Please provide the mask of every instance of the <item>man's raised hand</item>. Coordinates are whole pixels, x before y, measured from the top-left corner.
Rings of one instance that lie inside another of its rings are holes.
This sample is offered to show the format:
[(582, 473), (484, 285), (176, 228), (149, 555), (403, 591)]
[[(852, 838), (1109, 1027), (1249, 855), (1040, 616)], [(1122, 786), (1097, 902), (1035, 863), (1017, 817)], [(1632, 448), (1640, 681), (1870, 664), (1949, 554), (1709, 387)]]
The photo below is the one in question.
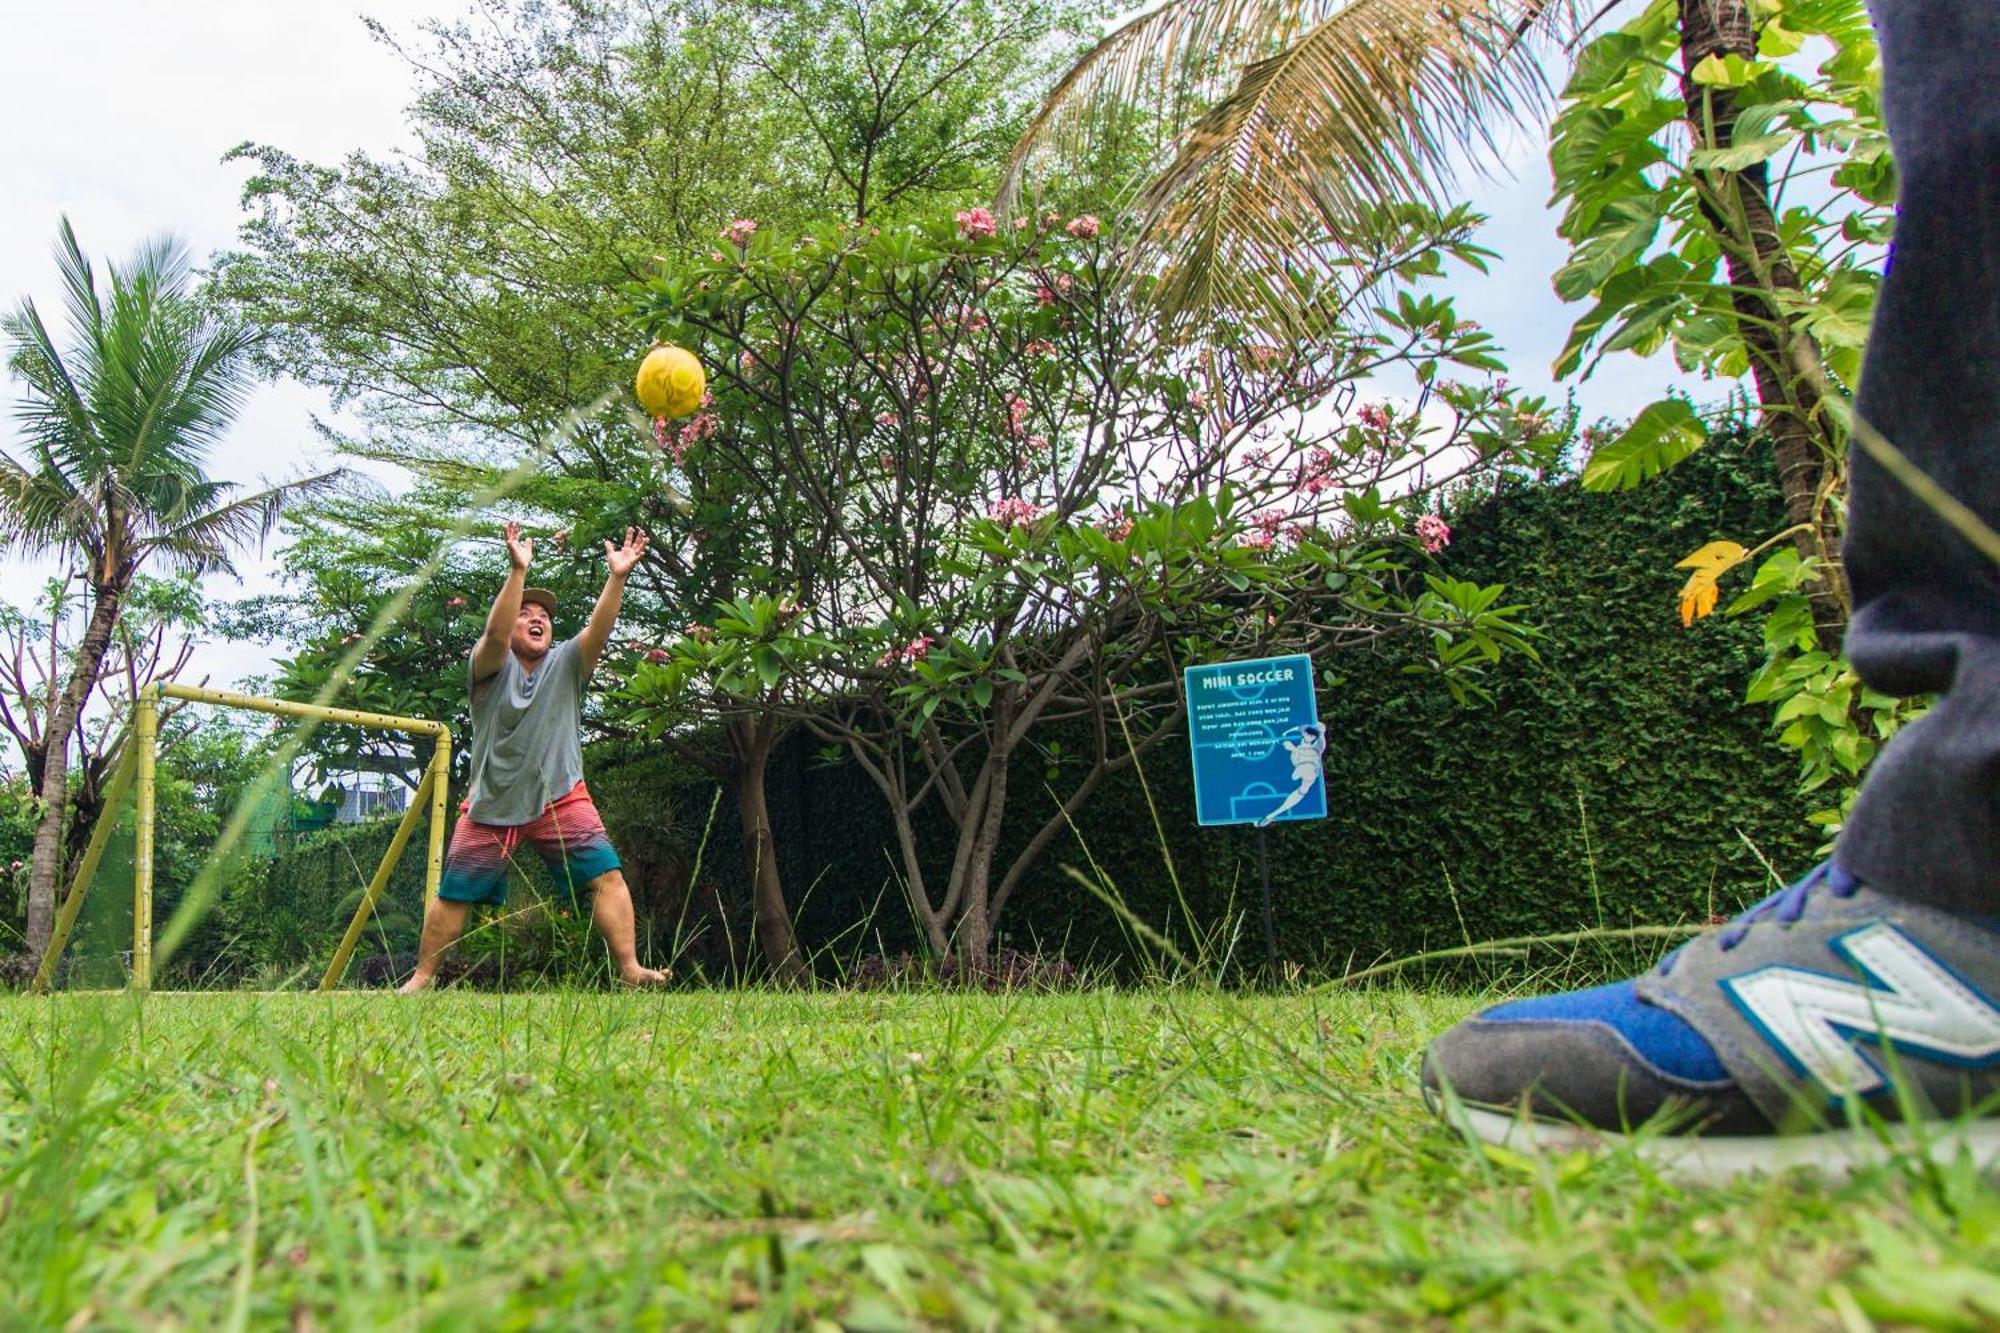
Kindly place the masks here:
[(531, 538), (521, 536), (518, 522), (511, 521), (505, 524), (503, 534), (510, 559), (514, 568), (525, 571), (531, 563), (533, 552), (533, 543)]
[(604, 542), (610, 573), (618, 577), (625, 577), (636, 566), (647, 547), (648, 541), (645, 532), (635, 528), (627, 528), (622, 545), (615, 546), (608, 540)]

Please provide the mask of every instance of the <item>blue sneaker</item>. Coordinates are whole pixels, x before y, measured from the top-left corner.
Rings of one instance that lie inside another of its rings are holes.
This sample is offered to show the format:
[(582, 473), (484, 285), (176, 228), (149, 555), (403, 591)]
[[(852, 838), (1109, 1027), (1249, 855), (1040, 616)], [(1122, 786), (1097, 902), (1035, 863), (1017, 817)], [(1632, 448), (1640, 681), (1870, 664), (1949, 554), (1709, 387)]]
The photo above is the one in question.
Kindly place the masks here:
[(1425, 1055), (1422, 1086), (1434, 1110), (1489, 1142), (1519, 1148), (1625, 1143), (1682, 1179), (1709, 1180), (1809, 1164), (1835, 1175), (1909, 1147), (1946, 1159), (1966, 1150), (1986, 1169), (2000, 1165), (2000, 921), (1981, 922), (1874, 891), (1830, 861), (1725, 926), (1688, 942), (1640, 978), (1592, 989), (1503, 1004), (1468, 1019), (1438, 1037)]

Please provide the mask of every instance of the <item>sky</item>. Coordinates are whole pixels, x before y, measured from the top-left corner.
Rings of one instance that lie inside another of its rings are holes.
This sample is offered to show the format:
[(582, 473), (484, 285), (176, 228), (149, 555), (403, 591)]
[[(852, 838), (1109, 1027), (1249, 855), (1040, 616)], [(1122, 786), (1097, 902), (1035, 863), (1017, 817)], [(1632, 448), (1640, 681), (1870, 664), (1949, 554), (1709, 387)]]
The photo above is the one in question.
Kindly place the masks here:
[[(53, 328), (62, 307), (52, 253), (59, 220), (66, 213), (93, 261), (123, 258), (146, 238), (172, 232), (202, 258), (234, 243), (247, 164), (224, 164), (222, 155), (246, 140), (268, 143), (309, 161), (333, 162), (357, 149), (384, 156), (408, 144), (402, 113), (414, 90), (406, 64), (365, 30), (363, 13), (405, 33), (425, 18), (460, 13), (463, 0), (153, 0), (97, 0), (82, 22), (74, 10), (37, 0), (0, 0), (8, 70), (0, 83), (0, 251), (0, 303), (33, 297)], [(1489, 276), (1466, 274), (1450, 283), (1462, 313), (1486, 326), (1505, 348), (1515, 384), (1562, 400), (1547, 371), (1578, 312), (1554, 297), (1549, 279), (1566, 257), (1549, 200), (1546, 146), (1537, 132), (1509, 134), (1504, 165), (1485, 179), (1467, 179), (1465, 192), (1492, 220), (1481, 241), (1503, 256)], [(331, 414), (325, 395), (292, 382), (263, 385), (211, 458), (211, 476), (252, 487), (308, 474), (332, 463), (312, 429), (312, 416)], [(1681, 379), (1670, 362), (1620, 354), (1577, 390), (1585, 418), (1629, 415)], [(202, 644), (187, 678), (227, 687), (270, 668), (272, 649), (217, 641)], [(203, 589), (210, 600), (230, 600), (274, 589), (271, 553), (247, 552), (238, 563), (242, 578), (213, 577)], [(0, 599), (26, 605), (54, 568), (0, 552)], [(10, 410), (0, 413), (0, 451), (20, 456)], [(9, 380), (0, 395), (10, 406), (20, 389)]]

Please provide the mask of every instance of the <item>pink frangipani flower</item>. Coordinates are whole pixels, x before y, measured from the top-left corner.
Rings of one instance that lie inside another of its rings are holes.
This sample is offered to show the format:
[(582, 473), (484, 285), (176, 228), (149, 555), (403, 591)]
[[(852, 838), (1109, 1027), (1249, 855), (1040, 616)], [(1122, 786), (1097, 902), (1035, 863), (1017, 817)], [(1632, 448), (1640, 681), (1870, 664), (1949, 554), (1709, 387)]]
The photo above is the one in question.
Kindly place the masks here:
[(1006, 401), (1007, 421), (1007, 433), (1011, 436), (1018, 436), (1022, 433), (1026, 421), (1030, 413), (1030, 404), (1019, 395), (1010, 395)]
[(1008, 497), (994, 504), (989, 510), (988, 516), (990, 520), (1004, 527), (1022, 526), (1033, 522), (1042, 516), (1042, 508), (1020, 497)]
[(718, 427), (719, 419), (713, 411), (700, 411), (679, 429), (679, 446), (683, 453), (694, 444), (712, 437)]
[(920, 635), (901, 646), (885, 652), (875, 661), (878, 667), (913, 662), (927, 655), (934, 644), (934, 639), (928, 635)]

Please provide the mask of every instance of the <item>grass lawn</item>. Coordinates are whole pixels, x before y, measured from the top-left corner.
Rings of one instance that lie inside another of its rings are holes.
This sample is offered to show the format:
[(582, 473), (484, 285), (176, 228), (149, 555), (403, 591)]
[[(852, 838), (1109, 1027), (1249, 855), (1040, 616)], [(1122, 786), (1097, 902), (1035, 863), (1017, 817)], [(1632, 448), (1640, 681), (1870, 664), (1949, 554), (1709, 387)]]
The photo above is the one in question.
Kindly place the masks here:
[(1406, 992), (1250, 998), (1164, 990), (1008, 997), (907, 993), (444, 994), (410, 1002), (381, 994), (85, 996), (0, 1001), (0, 1322), (7, 1327), (271, 1328), (992, 1327), (1866, 1327), (1871, 1322), (1993, 1328), (2000, 1315), (2000, 1194), (1967, 1171), (1884, 1168), (1837, 1187), (1799, 1178), (1682, 1192), (1623, 1155), (1541, 1161), (1475, 1152), (1429, 1118), (1413, 1088), (1421, 1042), (1473, 1002)]

